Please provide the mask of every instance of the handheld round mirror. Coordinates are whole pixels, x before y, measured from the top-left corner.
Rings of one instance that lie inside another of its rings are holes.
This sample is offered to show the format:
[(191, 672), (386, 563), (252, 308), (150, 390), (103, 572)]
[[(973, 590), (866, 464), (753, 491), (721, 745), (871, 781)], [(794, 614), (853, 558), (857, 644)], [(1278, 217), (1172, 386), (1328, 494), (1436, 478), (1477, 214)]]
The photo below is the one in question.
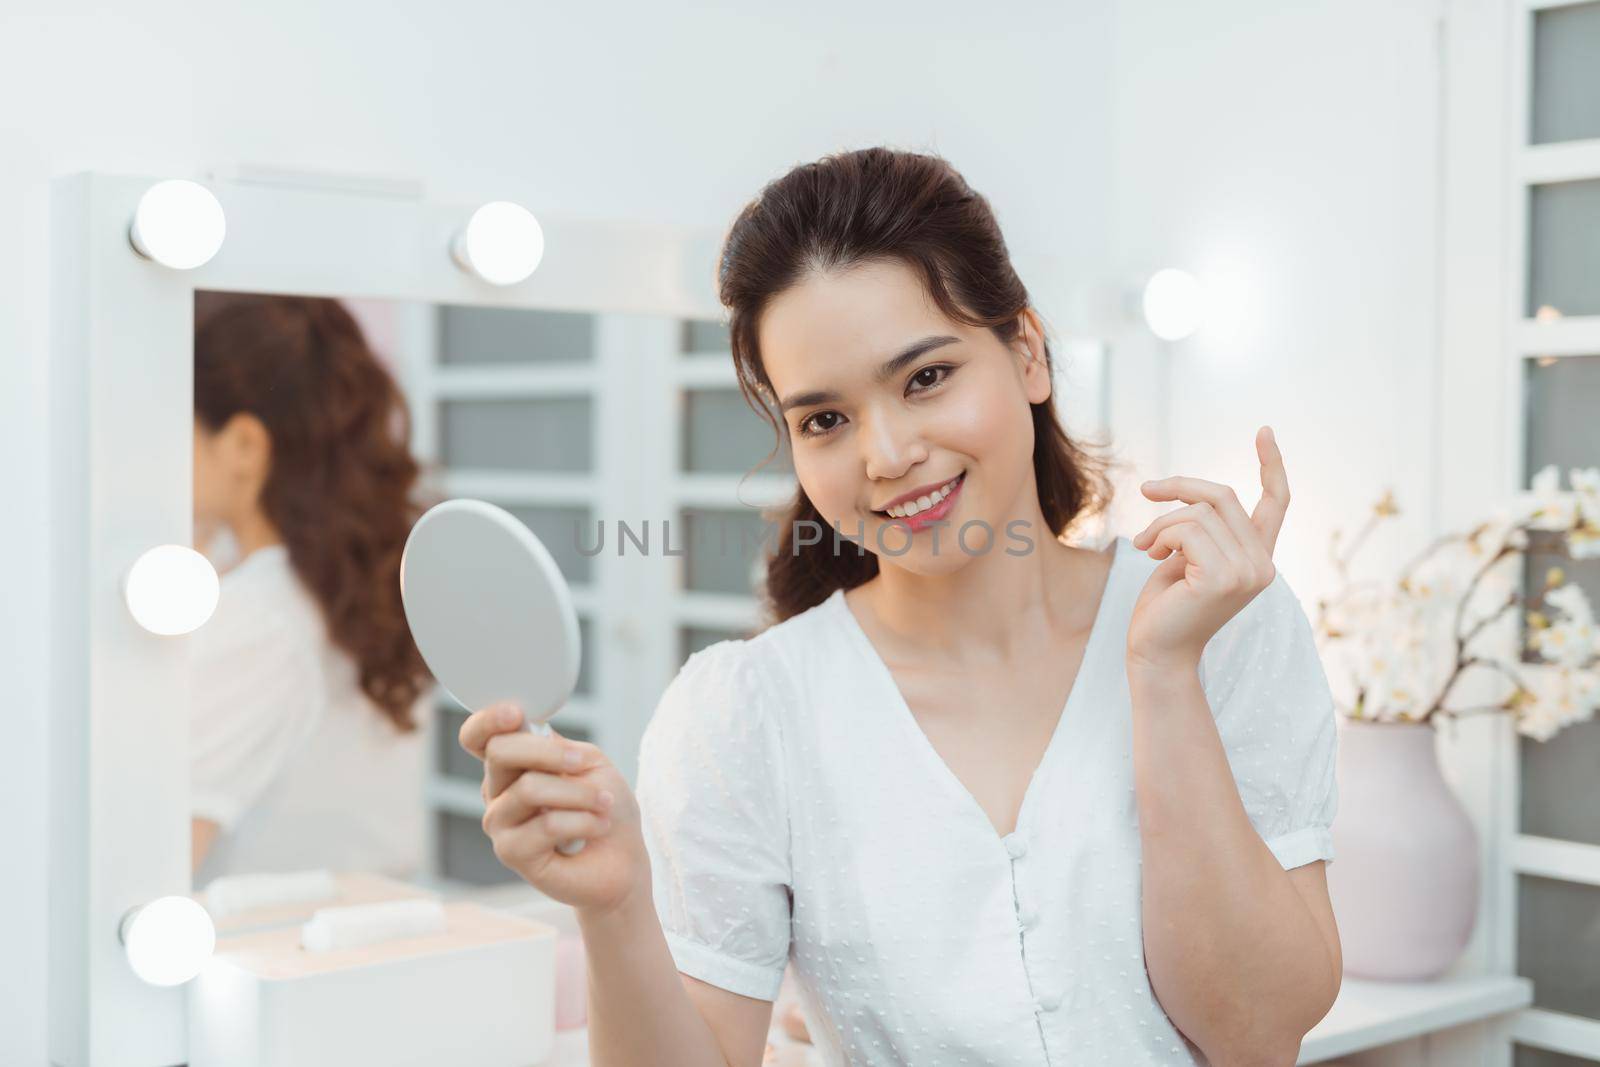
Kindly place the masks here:
[[(447, 693), (470, 712), (507, 700), (522, 708), (529, 732), (550, 734), (547, 721), (568, 701), (576, 685), (580, 663), (580, 632), (569, 588), (550, 552), (526, 526), (502, 508), (476, 499), (452, 499), (432, 507), (412, 527), (402, 555), (400, 579), (403, 607), (414, 640), (427, 666)], [(584, 846), (580, 839), (558, 845), (563, 854), (572, 855)]]

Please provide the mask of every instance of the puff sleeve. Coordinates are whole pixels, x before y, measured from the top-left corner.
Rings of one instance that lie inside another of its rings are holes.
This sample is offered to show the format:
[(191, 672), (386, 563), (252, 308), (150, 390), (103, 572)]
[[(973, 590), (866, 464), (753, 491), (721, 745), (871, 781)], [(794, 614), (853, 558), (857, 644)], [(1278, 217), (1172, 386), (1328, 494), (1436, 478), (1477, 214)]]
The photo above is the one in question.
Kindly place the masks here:
[(1317, 860), (1334, 860), (1332, 826), (1338, 803), (1336, 778), (1337, 712), (1309, 618), (1281, 573), (1214, 636), (1202, 654), (1201, 677), (1243, 804), (1254, 827), (1285, 870)]
[(772, 1001), (777, 995), (789, 955), (791, 920), (790, 841), (781, 733), (770, 687), (744, 640), (727, 640), (695, 652), (664, 691), (641, 740), (636, 796), (641, 809), (642, 831), (651, 865), (654, 903), (678, 971), (737, 994)]

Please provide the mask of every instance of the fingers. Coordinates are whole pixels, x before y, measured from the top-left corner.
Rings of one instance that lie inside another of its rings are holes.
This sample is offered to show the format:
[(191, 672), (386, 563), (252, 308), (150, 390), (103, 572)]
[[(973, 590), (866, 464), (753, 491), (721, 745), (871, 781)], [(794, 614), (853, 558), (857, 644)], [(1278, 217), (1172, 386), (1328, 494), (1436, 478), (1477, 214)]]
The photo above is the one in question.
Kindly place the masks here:
[(577, 809), (588, 810), (600, 815), (608, 815), (615, 798), (608, 790), (585, 780), (533, 771), (524, 773), (489, 802), (483, 817), (483, 829), (492, 836), (498, 831), (512, 829), (547, 809), (558, 810)]
[(546, 811), (514, 828), (496, 833), (493, 838), (495, 854), (502, 863), (513, 868), (550, 853), (562, 842), (577, 838), (594, 839), (603, 836), (610, 828), (610, 818), (587, 811), (555, 809)]
[(1258, 564), (1266, 562), (1267, 556), (1261, 532), (1247, 515), (1231, 487), (1204, 479), (1177, 476), (1146, 483), (1143, 489), (1146, 495), (1155, 500), (1179, 499), (1191, 503), (1207, 502), (1229, 527), (1250, 558)]
[(1252, 521), (1263, 534), (1268, 552), (1272, 552), (1284, 521), (1290, 498), (1286, 469), (1272, 429), (1268, 426), (1258, 431), (1256, 442), (1261, 465), (1262, 497), (1252, 515)]
[(1270, 560), (1287, 511), (1289, 492), (1286, 470), (1271, 427), (1262, 426), (1255, 437), (1261, 466), (1262, 496), (1253, 513), (1247, 516), (1231, 487), (1203, 479), (1183, 477), (1173, 477), (1147, 482), (1140, 488), (1146, 496), (1155, 500), (1180, 499), (1192, 504), (1208, 502), (1232, 531), (1261, 578), (1270, 581), (1276, 572)]
[(1159, 517), (1132, 540), (1138, 548), (1141, 541), (1151, 539), (1162, 530), (1184, 522), (1194, 522), (1206, 529), (1241, 582), (1254, 582), (1264, 569), (1253, 556), (1248, 547), (1240, 544), (1235, 533), (1221, 518), (1209, 502), (1201, 501)]
[(498, 734), (489, 738), (484, 753), (486, 772), (483, 786), (486, 800), (493, 800), (525, 771), (539, 771), (551, 774), (576, 773), (604, 762), (604, 755), (598, 747), (590, 743), (566, 739), (557, 734), (545, 736), (524, 732)]
[(458, 740), (462, 748), (480, 760), (484, 759), (486, 743), (494, 736), (519, 730), (523, 724), (523, 714), (516, 706), (508, 703), (499, 703), (473, 712), (464, 722), (458, 734)]
[(1205, 528), (1194, 522), (1184, 522), (1166, 528), (1158, 534), (1151, 550), (1156, 559), (1164, 559), (1174, 552), (1181, 552), (1187, 561), (1197, 566), (1202, 574), (1228, 576), (1232, 571), (1226, 558)]

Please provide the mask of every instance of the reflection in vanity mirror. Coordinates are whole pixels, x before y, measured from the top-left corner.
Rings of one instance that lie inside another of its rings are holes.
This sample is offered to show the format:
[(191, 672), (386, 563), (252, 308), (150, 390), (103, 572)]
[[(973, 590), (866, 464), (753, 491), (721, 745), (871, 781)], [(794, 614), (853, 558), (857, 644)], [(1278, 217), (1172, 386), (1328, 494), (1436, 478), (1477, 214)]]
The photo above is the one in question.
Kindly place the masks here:
[[(743, 632), (759, 573), (760, 514), (737, 480), (769, 459), (772, 432), (743, 403), (733, 382), (724, 329), (713, 321), (686, 320), (656, 328), (667, 340), (651, 358), (677, 383), (676, 447), (656, 455), (670, 466), (658, 513), (673, 521), (682, 557), (616, 557), (616, 530), (606, 523), (606, 551), (597, 553), (607, 484), (638, 483), (638, 474), (608, 468), (598, 428), (612, 393), (650, 389), (651, 378), (601, 373), (604, 314), (582, 311), (462, 306), (201, 291), (194, 298), (194, 542), (222, 574), (217, 614), (193, 636), (190, 774), (196, 890), (225, 875), (321, 871), (363, 877), (358, 896), (370, 899), (375, 876), (436, 889), (523, 883), (500, 864), (481, 828), (480, 766), (455, 741), (465, 713), (435, 686), (409, 637), (398, 593), (399, 556), (412, 523), (430, 503), (449, 496), (473, 496), (499, 503), (541, 537), (575, 593), (584, 653), (574, 699), (551, 723), (560, 733), (630, 752), (643, 723), (629, 713), (665, 681), (642, 672), (596, 674), (595, 659), (650, 665), (665, 679), (697, 648)], [(676, 593), (659, 610), (641, 609), (653, 658), (609, 637), (639, 624), (641, 578), (654, 572)], [(788, 456), (778, 455), (761, 472), (789, 476)]]
[(194, 358), (194, 510), (196, 547), (212, 558), (221, 575), (221, 594), (214, 618), (196, 633), (192, 651), (191, 792), (193, 855), (198, 887), (221, 875), (313, 869), (357, 870), (413, 879), (424, 869), (425, 838), (421, 803), (430, 678), (405, 624), (397, 584), (399, 554), (420, 506), (420, 467), (412, 452), (406, 402), (395, 376), (356, 317), (340, 301), (292, 296), (199, 293), (196, 299)]

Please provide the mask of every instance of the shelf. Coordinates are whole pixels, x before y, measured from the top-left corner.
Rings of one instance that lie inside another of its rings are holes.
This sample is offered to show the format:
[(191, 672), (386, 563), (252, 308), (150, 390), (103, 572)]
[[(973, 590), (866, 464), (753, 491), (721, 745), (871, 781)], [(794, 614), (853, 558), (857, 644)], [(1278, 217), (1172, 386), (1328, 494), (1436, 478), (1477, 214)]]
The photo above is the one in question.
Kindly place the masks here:
[(1517, 159), (1519, 178), (1528, 185), (1546, 184), (1600, 178), (1600, 139), (1588, 139), (1530, 146), (1522, 150)]
[[(1343, 982), (1338, 1000), (1326, 1018), (1306, 1036), (1298, 1064), (1311, 1064), (1521, 1009), (1532, 1002), (1532, 986), (1528, 979), (1517, 977), (1475, 977), (1420, 983), (1391, 983), (1348, 978)], [(588, 1067), (587, 1033), (581, 1030), (558, 1033), (553, 1056), (546, 1061), (546, 1067)]]
[(1513, 327), (1515, 348), (1518, 359), (1551, 357), (1590, 356), (1600, 354), (1600, 315), (1562, 317), (1547, 321), (1525, 318)]
[[(1451, 977), (1430, 982), (1388, 982), (1346, 977), (1332, 1011), (1304, 1038), (1298, 1064), (1313, 1064), (1527, 1008), (1532, 1004), (1532, 984), (1529, 979), (1515, 976)], [(528, 914), (553, 905), (526, 884), (494, 888), (462, 887), (457, 895), (509, 911)], [(554, 1056), (540, 1067), (587, 1067), (587, 1031), (558, 1033)], [(786, 1042), (774, 1020), (773, 1041)]]
[(1532, 984), (1528, 979), (1514, 976), (1491, 976), (1442, 979), (1430, 982), (1384, 982), (1346, 977), (1333, 1009), (1303, 1040), (1298, 1064), (1311, 1064), (1525, 1008), (1532, 1003)]
[(432, 370), (434, 394), (441, 400), (471, 400), (540, 399), (553, 396), (585, 395), (596, 391), (600, 383), (599, 370), (593, 362), (569, 362), (484, 364), (473, 365), (440, 364)]

